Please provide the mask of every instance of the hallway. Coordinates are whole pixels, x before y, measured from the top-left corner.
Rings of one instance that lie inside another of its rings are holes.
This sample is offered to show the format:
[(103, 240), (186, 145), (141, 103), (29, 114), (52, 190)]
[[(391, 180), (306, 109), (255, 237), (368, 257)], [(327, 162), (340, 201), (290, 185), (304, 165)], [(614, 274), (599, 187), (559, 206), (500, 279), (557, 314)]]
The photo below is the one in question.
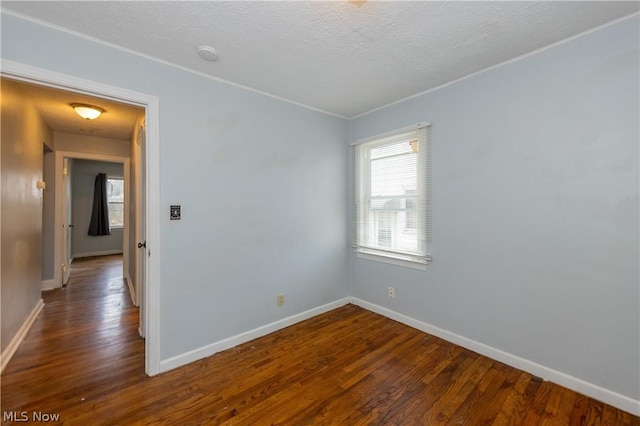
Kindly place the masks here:
[(113, 391), (113, 386), (120, 387), (125, 383), (136, 382), (146, 378), (144, 371), (144, 340), (138, 335), (138, 308), (132, 305), (130, 296), (122, 275), (122, 254), (92, 258), (80, 259), (73, 262), (70, 281), (66, 287), (42, 293), (45, 305), (22, 344), (4, 371), (2, 377), (2, 411), (29, 412), (62, 413), (88, 402), (93, 398)]

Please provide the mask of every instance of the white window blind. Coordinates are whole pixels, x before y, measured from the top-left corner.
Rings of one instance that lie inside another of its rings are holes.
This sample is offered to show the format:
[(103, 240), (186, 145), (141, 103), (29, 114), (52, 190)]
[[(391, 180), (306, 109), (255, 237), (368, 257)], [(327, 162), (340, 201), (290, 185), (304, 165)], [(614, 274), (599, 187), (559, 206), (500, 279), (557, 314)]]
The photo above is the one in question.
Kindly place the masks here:
[(426, 264), (430, 257), (427, 250), (427, 243), (430, 238), (430, 190), (429, 185), (430, 163), (430, 127), (424, 123), (409, 130), (401, 130), (396, 133), (360, 143), (355, 147), (356, 175), (356, 207), (354, 248), (356, 252), (388, 257), (418, 263)]

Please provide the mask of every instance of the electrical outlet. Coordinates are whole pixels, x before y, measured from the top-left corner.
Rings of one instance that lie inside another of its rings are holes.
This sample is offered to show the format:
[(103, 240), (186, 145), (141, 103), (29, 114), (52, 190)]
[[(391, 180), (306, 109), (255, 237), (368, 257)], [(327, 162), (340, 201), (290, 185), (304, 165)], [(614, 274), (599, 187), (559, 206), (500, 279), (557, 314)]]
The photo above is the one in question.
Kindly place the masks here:
[(285, 295), (283, 294), (279, 294), (277, 297), (277, 306), (282, 307), (280, 306), (284, 306), (285, 302)]
[(388, 297), (392, 299), (395, 299), (395, 288), (393, 287), (388, 287)]

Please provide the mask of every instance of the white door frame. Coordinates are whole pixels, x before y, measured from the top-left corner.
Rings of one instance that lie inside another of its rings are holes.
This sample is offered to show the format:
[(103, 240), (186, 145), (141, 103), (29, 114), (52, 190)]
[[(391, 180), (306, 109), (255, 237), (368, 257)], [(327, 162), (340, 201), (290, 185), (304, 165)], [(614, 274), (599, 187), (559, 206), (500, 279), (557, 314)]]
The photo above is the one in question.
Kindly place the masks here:
[[(129, 215), (130, 205), (130, 161), (129, 157), (112, 156), (97, 154), (66, 151), (55, 151), (55, 192), (54, 229), (54, 241), (55, 245), (54, 252), (54, 274), (55, 288), (61, 287), (63, 283), (64, 275), (59, 265), (66, 264), (66, 253), (62, 250), (64, 240), (67, 236), (67, 231), (64, 227), (65, 219), (63, 216), (64, 204), (69, 201), (62, 198), (63, 190), (64, 158), (70, 159), (89, 160), (107, 162), (118, 163), (123, 165), (123, 174), (125, 189), (124, 209), (123, 252), (123, 279), (129, 279), (125, 272), (129, 272), (129, 232), (131, 224)], [(70, 269), (70, 264), (65, 266)], [(68, 198), (73, 194), (67, 194)], [(133, 302), (137, 305), (137, 301)]]
[(159, 97), (101, 83), (8, 60), (2, 60), (0, 74), (11, 79), (22, 81), (113, 100), (138, 106), (145, 108), (146, 135), (146, 182), (145, 186), (146, 200), (145, 213), (147, 247), (146, 280), (144, 295), (145, 313), (144, 323), (145, 330), (145, 373), (151, 376), (160, 374), (160, 220), (159, 211), (160, 179), (159, 168), (160, 164), (159, 147)]

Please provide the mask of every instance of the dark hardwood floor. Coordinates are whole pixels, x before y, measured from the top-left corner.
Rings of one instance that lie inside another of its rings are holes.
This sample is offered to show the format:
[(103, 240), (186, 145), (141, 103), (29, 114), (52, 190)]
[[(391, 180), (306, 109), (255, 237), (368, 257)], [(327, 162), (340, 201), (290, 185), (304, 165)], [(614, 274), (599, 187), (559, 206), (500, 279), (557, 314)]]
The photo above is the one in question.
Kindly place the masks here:
[(212, 424), (266, 425), (460, 425), (640, 425), (639, 418), (414, 329), (352, 305), (348, 305), (194, 363), (151, 378), (144, 375), (144, 342), (137, 334), (138, 310), (133, 307), (121, 275), (121, 256), (112, 256), (74, 262), (71, 281), (66, 288), (44, 293), (45, 307), (2, 376), (2, 399), (3, 423), (9, 424), (6, 413), (14, 411), (14, 419), (24, 413), (32, 423), (37, 414), (60, 415), (58, 424), (73, 425), (189, 425)]

